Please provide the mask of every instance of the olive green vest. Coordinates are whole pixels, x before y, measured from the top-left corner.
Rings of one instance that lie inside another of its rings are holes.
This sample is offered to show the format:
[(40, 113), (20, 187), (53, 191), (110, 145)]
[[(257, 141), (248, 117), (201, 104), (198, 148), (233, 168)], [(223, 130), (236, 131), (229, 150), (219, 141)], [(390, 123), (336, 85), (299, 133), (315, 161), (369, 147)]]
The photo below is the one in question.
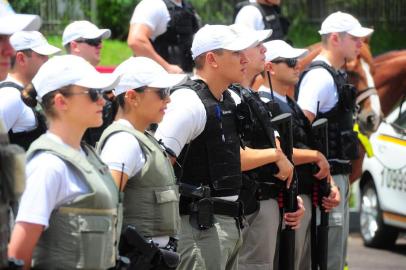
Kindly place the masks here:
[(48, 228), (42, 233), (33, 255), (33, 267), (40, 269), (104, 269), (115, 266), (116, 260), (116, 253), (119, 230), (117, 226), (121, 218), (119, 200), (119, 193), (106, 165), (101, 161), (93, 149), (86, 145), (82, 145), (82, 149), (86, 152), (86, 156), (70, 147), (57, 142), (46, 135), (41, 135), (30, 147), (27, 153), (27, 161), (37, 153), (44, 151), (49, 152), (59, 157), (69, 166), (81, 174), (91, 192), (76, 197), (72, 202), (54, 210), (51, 215)]
[(139, 173), (129, 179), (124, 189), (124, 203), (123, 222), (124, 226), (131, 225), (135, 225), (140, 234), (146, 237), (159, 236), (174, 236), (178, 234), (180, 225), (179, 204), (179, 192), (172, 166), (166, 154), (161, 146), (152, 135), (147, 132), (143, 133), (117, 122), (115, 122), (104, 131), (98, 144), (99, 154), (107, 139), (112, 135), (119, 132), (127, 132), (133, 135), (138, 141), (145, 156), (146, 162), (144, 166)]

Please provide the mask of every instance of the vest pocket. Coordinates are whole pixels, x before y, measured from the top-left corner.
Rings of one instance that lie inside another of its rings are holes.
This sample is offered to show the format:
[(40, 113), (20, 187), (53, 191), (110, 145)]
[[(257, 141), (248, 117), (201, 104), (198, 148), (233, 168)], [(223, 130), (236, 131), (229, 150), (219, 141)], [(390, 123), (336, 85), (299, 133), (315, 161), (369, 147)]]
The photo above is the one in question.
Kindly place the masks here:
[(88, 268), (103, 269), (114, 266), (115, 262), (114, 239), (114, 232), (113, 228), (114, 226), (112, 217), (98, 216), (84, 216), (82, 215), (78, 217), (79, 232), (78, 237), (79, 246), (78, 250), (79, 260), (79, 265), (83, 266), (83, 268)]
[(155, 213), (155, 217), (159, 217), (157, 221), (160, 225), (156, 227), (158, 231), (165, 232), (165, 234), (169, 233), (170, 236), (178, 232), (180, 224), (179, 205), (179, 193), (176, 187), (172, 186), (154, 190), (155, 197), (156, 203)]

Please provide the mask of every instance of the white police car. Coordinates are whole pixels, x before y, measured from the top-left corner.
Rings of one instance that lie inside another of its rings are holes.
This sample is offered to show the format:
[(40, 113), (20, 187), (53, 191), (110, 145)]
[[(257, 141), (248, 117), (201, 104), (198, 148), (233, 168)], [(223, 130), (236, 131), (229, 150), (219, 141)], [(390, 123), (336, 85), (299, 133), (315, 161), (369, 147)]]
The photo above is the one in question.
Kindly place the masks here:
[(366, 155), (363, 164), (363, 172), (359, 183), (361, 194), (360, 225), (361, 233), (365, 246), (376, 247), (387, 247), (394, 244), (400, 231), (406, 230), (406, 102), (401, 102), (400, 106), (387, 116), (384, 122), (382, 122), (378, 130), (372, 135), (370, 139), (374, 152), (374, 156), (369, 158)]

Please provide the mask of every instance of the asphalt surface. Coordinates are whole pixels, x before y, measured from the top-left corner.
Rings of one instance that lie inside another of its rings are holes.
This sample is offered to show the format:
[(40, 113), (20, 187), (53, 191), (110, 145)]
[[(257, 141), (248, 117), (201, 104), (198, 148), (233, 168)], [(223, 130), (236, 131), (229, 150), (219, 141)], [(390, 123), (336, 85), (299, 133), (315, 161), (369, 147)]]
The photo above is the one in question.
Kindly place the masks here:
[(396, 244), (393, 248), (386, 250), (382, 250), (378, 249), (368, 248), (363, 245), (361, 236), (357, 233), (351, 233), (348, 242), (348, 248), (347, 259), (349, 270), (406, 270), (406, 235), (404, 235), (397, 240)]

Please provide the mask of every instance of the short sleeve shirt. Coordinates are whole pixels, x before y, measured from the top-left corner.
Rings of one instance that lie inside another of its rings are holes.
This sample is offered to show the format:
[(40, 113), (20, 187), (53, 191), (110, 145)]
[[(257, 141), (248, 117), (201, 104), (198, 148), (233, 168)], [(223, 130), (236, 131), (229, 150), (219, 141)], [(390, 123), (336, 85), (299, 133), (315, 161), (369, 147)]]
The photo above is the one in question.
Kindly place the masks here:
[[(236, 24), (242, 24), (250, 28), (250, 29), (259, 30), (264, 30), (265, 26), (263, 21), (263, 17), (261, 11), (256, 7), (252, 5), (247, 5), (243, 7), (242, 7), (236, 16), (235, 21)], [(256, 3), (256, 0), (250, 0), (251, 3)]]
[[(123, 171), (129, 178), (134, 176), (142, 169), (145, 164), (145, 157), (138, 141), (133, 135), (127, 132), (119, 132), (110, 136), (106, 141), (103, 147), (102, 151), (100, 155), (101, 159), (107, 164), (110, 170)], [(131, 128), (133, 128), (130, 122), (124, 119), (119, 119), (118, 122)]]
[[(151, 39), (154, 40), (159, 36), (166, 32), (168, 23), (170, 20), (170, 15), (167, 8), (165, 4), (162, 0), (142, 0), (135, 8), (131, 19), (129, 24), (142, 24), (146, 25), (150, 28), (152, 32)], [(175, 4), (179, 5), (178, 3), (174, 2)]]
[[(305, 74), (303, 78), (299, 87), (298, 103), (302, 110), (305, 110), (317, 115), (317, 106), (321, 113), (330, 111), (335, 105), (338, 101), (338, 95), (337, 88), (335, 84), (332, 76), (326, 69), (322, 68), (317, 68), (311, 70)], [(313, 61), (321, 60), (331, 65), (328, 61), (324, 56), (318, 55)]]
[(178, 157), (184, 146), (199, 136), (203, 131), (205, 127), (207, 119), (205, 107), (195, 91), (187, 88), (183, 88), (175, 91), (171, 96), (171, 101), (168, 105), (168, 107), (162, 122), (160, 123), (154, 137), (162, 140), (166, 147), (170, 148)]
[[(34, 113), (32, 109), (25, 104), (21, 98), (21, 94), (19, 90), (13, 87), (5, 87), (0, 89), (0, 119), (2, 119), (6, 129), (8, 132), (10, 129), (14, 132), (30, 131), (36, 127), (36, 121)], [(4, 82), (13, 82), (21, 86), (22, 84), (9, 75)]]
[[(79, 195), (88, 193), (90, 191), (81, 174), (70, 165), (58, 157), (51, 153), (47, 152), (40, 152), (32, 157), (28, 162), (26, 168), (26, 172), (27, 178), (26, 183), (26, 187), (22, 196), (16, 220), (16, 222), (25, 222), (43, 225), (49, 227), (49, 219), (53, 210), (72, 201)], [(63, 144), (62, 140), (57, 136), (49, 132), (45, 135), (59, 143)], [(84, 151), (80, 152), (85, 155)]]

